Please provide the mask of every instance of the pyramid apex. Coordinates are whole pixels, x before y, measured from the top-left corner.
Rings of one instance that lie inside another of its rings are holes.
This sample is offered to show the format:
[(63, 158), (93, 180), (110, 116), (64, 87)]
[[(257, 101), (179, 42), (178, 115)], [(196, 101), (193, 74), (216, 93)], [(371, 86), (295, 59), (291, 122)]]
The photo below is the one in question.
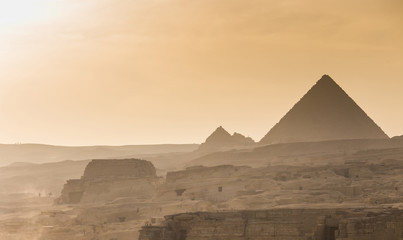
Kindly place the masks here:
[(218, 126), (214, 132), (227, 132), (222, 126), (219, 126), (219, 128)]
[(211, 135), (222, 134), (229, 135), (230, 137), (230, 134), (221, 126), (217, 127), (216, 130), (210, 135), (213, 136)]
[(318, 83), (321, 82), (326, 82), (337, 83), (328, 75), (326, 74), (322, 76), (318, 82)]
[(325, 78), (329, 79), (333, 79), (329, 76), (330, 75), (324, 74), (321, 79), (327, 79)]

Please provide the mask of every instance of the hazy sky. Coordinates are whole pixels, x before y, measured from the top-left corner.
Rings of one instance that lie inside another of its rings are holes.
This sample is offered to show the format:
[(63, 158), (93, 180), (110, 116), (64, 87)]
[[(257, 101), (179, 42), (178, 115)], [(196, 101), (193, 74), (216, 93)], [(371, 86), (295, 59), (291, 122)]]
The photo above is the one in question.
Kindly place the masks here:
[(323, 74), (328, 74), (391, 136), (403, 134), (403, 0), (161, 0), (0, 0), (0, 143), (30, 142), (69, 145), (164, 143), (200, 143), (220, 124), (231, 132), (236, 131), (260, 140)]

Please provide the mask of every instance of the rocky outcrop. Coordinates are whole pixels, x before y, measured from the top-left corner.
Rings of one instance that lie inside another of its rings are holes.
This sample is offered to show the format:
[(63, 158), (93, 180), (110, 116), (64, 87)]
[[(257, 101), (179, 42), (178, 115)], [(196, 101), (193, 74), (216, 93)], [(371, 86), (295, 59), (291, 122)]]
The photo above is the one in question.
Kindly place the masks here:
[(67, 182), (64, 186), (62, 190), (60, 198), (56, 199), (57, 203), (63, 203), (76, 204), (80, 202), (82, 198), (83, 194), (85, 190), (84, 182), (80, 179), (70, 179), (72, 180), (67, 180)]
[(148, 161), (135, 159), (124, 159), (122, 160), (92, 160), (86, 167), (82, 179), (89, 180), (101, 179), (114, 178), (145, 178), (149, 177), (156, 178), (156, 170), (152, 163)]
[[(315, 204), (322, 203), (333, 204), (356, 203), (373, 205), (388, 204), (394, 204), (402, 202), (403, 197), (402, 193), (403, 188), (399, 187), (403, 182), (401, 175), (403, 171), (403, 149), (398, 148), (394, 149), (384, 149), (358, 152), (351, 155), (323, 155), (313, 156), (312, 160), (298, 166), (282, 165), (274, 165), (256, 168), (241, 166), (226, 165), (210, 167), (196, 166), (181, 171), (171, 172), (167, 174), (166, 182), (159, 187), (159, 199), (166, 201), (206, 201), (223, 209), (262, 209), (291, 204)], [(319, 160), (322, 164), (313, 164)]]
[(379, 239), (400, 240), (403, 233), (403, 211), (395, 209), (274, 209), (272, 210), (227, 212), (216, 213), (208, 212), (188, 213), (166, 216), (164, 222), (156, 226), (144, 226), (140, 232), (139, 240), (185, 240), (189, 239), (196, 240), (218, 239), (223, 240), (259, 240), (263, 239), (284, 240), (350, 240)]
[(237, 172), (247, 169), (250, 169), (250, 167), (242, 166), (225, 165), (210, 167), (199, 166), (189, 167), (185, 170), (172, 172), (167, 172), (166, 183), (172, 183), (180, 181), (184, 181), (199, 180), (214, 178), (221, 178), (230, 177), (231, 175), (235, 176)]
[(207, 138), (205, 142), (201, 144), (197, 151), (202, 152), (210, 152), (223, 150), (228, 149), (253, 145), (255, 143), (253, 139), (249, 137), (246, 137), (241, 134), (237, 133), (235, 133), (232, 135), (227, 132), (222, 126), (220, 126)]
[(86, 167), (83, 176), (79, 179), (68, 180), (63, 189), (60, 196), (55, 203), (64, 204), (75, 204), (85, 202), (91, 202), (112, 200), (118, 197), (125, 197), (136, 196), (136, 198), (142, 198), (146, 199), (154, 195), (158, 180), (155, 168), (152, 163), (144, 160), (134, 159), (121, 159), (117, 160), (92, 160)]
[(267, 134), (260, 142), (262, 144), (284, 143), (291, 142), (303, 142), (333, 140), (346, 139), (386, 139), (388, 137), (382, 130), (347, 94), (335, 81), (325, 74), (308, 92)]
[(335, 240), (358, 240), (379, 239), (398, 240), (402, 239), (403, 235), (403, 211), (394, 209), (387, 209), (387, 210), (376, 212), (369, 211), (366, 216), (362, 217), (350, 217), (342, 219), (337, 227), (339, 227), (335, 235)]
[(217, 203), (226, 201), (237, 196), (239, 192), (245, 190), (243, 184), (236, 183), (240, 177), (252, 168), (244, 166), (223, 165), (222, 166), (208, 167), (198, 166), (190, 167), (185, 170), (173, 172), (169, 172), (167, 175), (165, 184), (161, 185), (160, 190), (160, 199), (169, 200), (177, 200), (206, 201), (212, 203)]

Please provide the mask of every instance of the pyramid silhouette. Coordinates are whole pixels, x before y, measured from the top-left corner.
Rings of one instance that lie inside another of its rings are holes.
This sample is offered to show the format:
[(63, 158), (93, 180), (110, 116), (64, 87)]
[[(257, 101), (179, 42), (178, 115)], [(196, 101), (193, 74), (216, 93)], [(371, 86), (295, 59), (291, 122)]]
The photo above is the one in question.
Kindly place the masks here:
[(334, 80), (325, 74), (308, 92), (267, 134), (260, 142), (263, 144), (316, 141), (351, 139), (380, 139), (389, 137), (383, 131), (347, 94)]
[(201, 151), (208, 151), (219, 150), (220, 148), (231, 147), (242, 146), (251, 145), (255, 143), (254, 140), (249, 137), (246, 137), (241, 134), (237, 133), (235, 133), (232, 135), (225, 130), (222, 126), (220, 126), (207, 138), (205, 142), (201, 144), (198, 150)]
[(222, 145), (227, 143), (231, 141), (232, 139), (232, 138), (231, 134), (226, 131), (222, 126), (220, 126), (206, 139), (206, 143), (212, 144), (215, 145)]

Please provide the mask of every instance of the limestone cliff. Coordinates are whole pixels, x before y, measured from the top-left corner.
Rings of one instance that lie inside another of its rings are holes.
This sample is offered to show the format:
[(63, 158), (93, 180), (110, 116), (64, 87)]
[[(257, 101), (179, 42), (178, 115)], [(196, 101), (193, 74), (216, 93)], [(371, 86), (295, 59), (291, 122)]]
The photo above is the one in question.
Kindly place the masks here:
[(60, 204), (75, 204), (85, 202), (94, 202), (112, 200), (118, 197), (129, 197), (134, 196), (139, 199), (146, 199), (152, 197), (155, 192), (156, 185), (158, 181), (155, 168), (152, 163), (144, 160), (134, 159), (121, 159), (117, 160), (93, 160), (85, 167), (84, 175), (79, 179), (68, 180), (63, 189), (60, 197), (55, 201)]
[(86, 167), (84, 172), (83, 179), (88, 179), (111, 178), (135, 178), (156, 177), (156, 170), (152, 163), (148, 161), (136, 159), (110, 160), (101, 160), (92, 160)]
[(396, 209), (274, 209), (270, 210), (224, 212), (207, 212), (187, 213), (168, 216), (165, 217), (165, 222), (156, 226), (144, 226), (140, 232), (139, 240), (184, 240), (188, 239), (197, 240), (217, 239), (224, 240), (259, 240), (263, 239), (272, 240), (280, 239), (285, 240), (360, 240), (379, 239), (400, 240), (403, 233), (403, 211)]

